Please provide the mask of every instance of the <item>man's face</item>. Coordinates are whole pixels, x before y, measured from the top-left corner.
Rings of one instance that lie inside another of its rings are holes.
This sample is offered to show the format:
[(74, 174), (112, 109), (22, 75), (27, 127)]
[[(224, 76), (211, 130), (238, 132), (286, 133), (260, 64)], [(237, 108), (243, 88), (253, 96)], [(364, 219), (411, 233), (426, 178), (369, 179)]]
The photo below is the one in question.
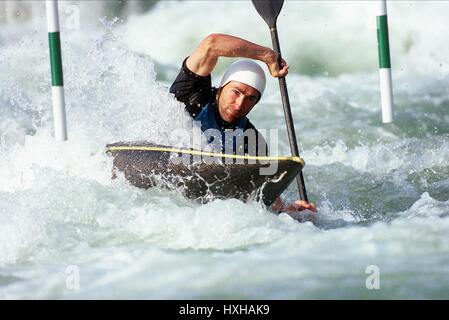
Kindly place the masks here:
[(259, 100), (260, 94), (257, 90), (250, 86), (236, 81), (231, 81), (222, 88), (219, 94), (218, 105), (220, 115), (225, 122), (236, 123), (241, 118), (247, 115)]

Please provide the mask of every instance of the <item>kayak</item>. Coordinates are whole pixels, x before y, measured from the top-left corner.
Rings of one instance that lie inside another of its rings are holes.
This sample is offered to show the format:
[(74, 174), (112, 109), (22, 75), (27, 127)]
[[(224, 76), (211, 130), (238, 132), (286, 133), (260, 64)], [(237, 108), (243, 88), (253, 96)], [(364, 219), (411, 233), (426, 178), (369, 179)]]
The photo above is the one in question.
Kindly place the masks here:
[(304, 166), (304, 161), (299, 157), (267, 157), (236, 155), (210, 152), (189, 148), (179, 148), (154, 144), (147, 142), (119, 142), (106, 145), (106, 153), (113, 157), (113, 173), (111, 177), (115, 178), (120, 171), (130, 184), (139, 188), (149, 189), (155, 187), (160, 187), (178, 191), (185, 197), (204, 203), (217, 199), (226, 199), (233, 198), (245, 201), (251, 200), (262, 201), (266, 205), (271, 205), (295, 178)]

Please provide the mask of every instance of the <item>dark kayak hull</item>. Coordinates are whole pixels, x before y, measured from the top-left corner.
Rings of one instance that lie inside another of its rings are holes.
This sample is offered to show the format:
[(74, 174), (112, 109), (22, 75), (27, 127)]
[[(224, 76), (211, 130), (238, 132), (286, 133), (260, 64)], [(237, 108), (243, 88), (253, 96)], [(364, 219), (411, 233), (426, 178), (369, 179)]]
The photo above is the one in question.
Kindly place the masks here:
[(181, 192), (185, 197), (205, 203), (214, 199), (225, 199), (234, 198), (246, 201), (251, 199), (261, 200), (267, 205), (272, 204), (275, 200), (289, 185), (304, 166), (303, 160), (297, 157), (247, 157), (204, 152), (199, 150), (174, 148), (147, 143), (125, 143), (121, 142), (107, 145), (107, 153), (113, 157), (114, 172), (122, 172), (127, 180), (133, 185), (140, 188), (164, 187)]

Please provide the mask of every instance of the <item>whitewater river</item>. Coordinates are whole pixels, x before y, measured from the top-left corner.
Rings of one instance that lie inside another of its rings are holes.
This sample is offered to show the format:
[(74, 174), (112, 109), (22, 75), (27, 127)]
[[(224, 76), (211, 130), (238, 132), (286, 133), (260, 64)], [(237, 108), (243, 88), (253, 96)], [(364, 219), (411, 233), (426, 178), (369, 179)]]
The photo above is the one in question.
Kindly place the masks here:
[[(146, 140), (167, 145), (171, 131), (191, 127), (191, 119), (167, 91), (185, 57), (191, 53), (202, 38), (213, 32), (229, 33), (269, 47), (270, 43), (268, 28), (248, 1), (213, 2), (203, 1), (161, 2), (144, 14), (114, 19), (99, 11), (96, 19), (83, 20), (86, 4), (80, 5), (79, 25), (61, 23), (69, 141), (54, 142), (47, 36), (44, 16), (38, 16), (30, 23), (3, 23), (0, 27), (0, 299), (92, 299), (105, 298), (168, 299), (297, 299), (301, 298), (346, 299), (449, 299), (449, 53), (448, 2), (397, 1), (389, 5), (390, 33), (395, 103), (395, 123), (385, 125), (381, 122), (378, 74), (375, 5), (365, 1), (355, 2), (288, 1), (277, 22), (283, 55), (291, 67), (287, 80), (301, 155), (306, 161), (304, 175), (309, 197), (318, 207), (317, 223), (298, 223), (285, 214), (274, 215), (257, 202), (244, 203), (237, 200), (217, 200), (202, 206), (165, 189), (139, 190), (121, 178), (111, 181), (112, 160), (104, 153), (107, 142)], [(279, 131), (279, 154), (290, 154), (277, 80), (269, 78), (265, 96), (249, 117), (257, 128)], [(221, 59), (212, 80), (216, 86), (229, 60)], [(299, 198), (294, 183), (283, 195), (289, 202)], [(180, 143), (189, 144), (188, 135)]]

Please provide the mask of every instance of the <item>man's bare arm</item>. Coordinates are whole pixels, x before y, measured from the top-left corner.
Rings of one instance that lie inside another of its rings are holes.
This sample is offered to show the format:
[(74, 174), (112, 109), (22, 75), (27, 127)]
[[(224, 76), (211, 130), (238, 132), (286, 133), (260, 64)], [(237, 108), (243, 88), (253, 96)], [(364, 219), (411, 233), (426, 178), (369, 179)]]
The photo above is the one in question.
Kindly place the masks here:
[(281, 68), (279, 68), (278, 61), (278, 54), (270, 48), (264, 47), (240, 38), (223, 34), (210, 34), (203, 40), (195, 51), (187, 60), (187, 67), (193, 72), (201, 76), (207, 76), (212, 72), (216, 65), (219, 57), (238, 57), (254, 59), (266, 63), (273, 77), (284, 77), (288, 72), (288, 67), (283, 59), (281, 63)]

